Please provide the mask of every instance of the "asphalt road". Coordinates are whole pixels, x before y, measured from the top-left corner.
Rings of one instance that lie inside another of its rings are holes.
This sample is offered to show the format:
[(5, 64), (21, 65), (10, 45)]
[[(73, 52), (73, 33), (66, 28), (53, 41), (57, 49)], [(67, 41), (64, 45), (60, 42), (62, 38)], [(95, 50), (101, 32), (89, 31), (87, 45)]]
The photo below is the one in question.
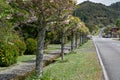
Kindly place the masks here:
[(109, 78), (109, 80), (120, 80), (120, 41), (114, 40), (109, 38), (105, 38), (93, 37), (93, 39), (97, 47), (102, 60), (104, 66), (107, 74)]

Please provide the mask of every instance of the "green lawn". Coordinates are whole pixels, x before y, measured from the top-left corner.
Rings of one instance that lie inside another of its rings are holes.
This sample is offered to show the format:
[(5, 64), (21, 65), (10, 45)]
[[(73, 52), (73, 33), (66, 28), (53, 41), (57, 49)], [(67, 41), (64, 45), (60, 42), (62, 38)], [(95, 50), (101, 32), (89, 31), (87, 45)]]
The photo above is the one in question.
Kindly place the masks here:
[(52, 64), (44, 68), (44, 70), (43, 77), (41, 79), (37, 77), (37, 79), (35, 75), (31, 75), (27, 80), (102, 80), (102, 74), (100, 65), (99, 65), (95, 50), (94, 46), (93, 45), (92, 41), (88, 41), (87, 43), (75, 50), (76, 54), (70, 54), (66, 56), (65, 57), (65, 61), (62, 62), (59, 58), (54, 64)]
[[(46, 50), (45, 48), (45, 51), (50, 50), (60, 50), (61, 48), (61, 44), (49, 44), (47, 48)], [(67, 46), (68, 46), (72, 43), (70, 42), (69, 42), (64, 45)]]
[(19, 56), (18, 58), (18, 62), (21, 62), (31, 60), (37, 56), (35, 55), (22, 55), (24, 56)]
[(58, 50), (62, 47), (61, 46), (60, 44), (49, 44), (47, 49), (45, 49), (46, 51), (49, 50)]

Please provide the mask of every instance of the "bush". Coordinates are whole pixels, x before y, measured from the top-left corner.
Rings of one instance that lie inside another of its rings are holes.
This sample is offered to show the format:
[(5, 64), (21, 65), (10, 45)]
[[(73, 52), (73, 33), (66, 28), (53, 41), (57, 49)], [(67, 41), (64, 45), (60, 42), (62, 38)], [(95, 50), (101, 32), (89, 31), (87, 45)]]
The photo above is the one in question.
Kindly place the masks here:
[(0, 42), (0, 66), (4, 67), (8, 66), (17, 62), (18, 54), (18, 50), (17, 50), (15, 45), (12, 43), (10, 43)]
[(25, 54), (30, 55), (36, 54), (37, 50), (37, 41), (31, 38), (28, 38), (26, 42), (27, 50), (26, 48)]
[(18, 39), (18, 40), (15, 41), (15, 46), (16, 44), (19, 54), (19, 56), (22, 56), (24, 53), (26, 49), (26, 45), (24, 41)]

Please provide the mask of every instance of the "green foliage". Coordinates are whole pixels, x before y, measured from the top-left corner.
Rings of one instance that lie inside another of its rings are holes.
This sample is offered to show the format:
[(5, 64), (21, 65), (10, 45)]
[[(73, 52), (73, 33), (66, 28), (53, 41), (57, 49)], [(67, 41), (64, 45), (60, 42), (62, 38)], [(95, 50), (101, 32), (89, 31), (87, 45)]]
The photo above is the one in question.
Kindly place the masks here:
[[(112, 31), (112, 27), (106, 27), (104, 30), (103, 38), (104, 36), (105, 38), (108, 34), (111, 35), (115, 33), (113, 32)], [(110, 37), (111, 37), (111, 36), (110, 35)]]
[(13, 11), (11, 7), (7, 4), (6, 0), (0, 0), (0, 10), (1, 14), (0, 12), (0, 18), (4, 18), (8, 16), (8, 13), (12, 13)]
[(46, 40), (45, 38), (46, 42), (49, 41), (49, 43), (54, 44), (59, 44), (60, 42), (60, 37), (61, 35), (59, 30), (51, 30), (53, 31), (48, 31), (46, 34)]
[(50, 41), (50, 43), (54, 43), (57, 38), (57, 31), (53, 30), (54, 31), (50, 31), (46, 33), (46, 39)]
[(35, 39), (29, 38), (26, 40), (26, 42), (27, 50), (26, 48), (25, 54), (30, 55), (36, 54), (37, 52), (36, 53), (37, 49), (37, 41)]
[(117, 27), (119, 27), (120, 29), (120, 19), (118, 19), (116, 23)]
[(46, 33), (46, 37), (45, 40), (44, 47), (47, 48), (49, 43), (53, 44), (54, 43), (56, 42), (56, 39), (58, 39), (57, 36), (58, 38), (57, 31), (53, 31), (55, 30), (51, 31), (47, 31)]
[(13, 44), (15, 43), (7, 42), (9, 43), (4, 42), (0, 42), (0, 66), (8, 66), (17, 62), (18, 55), (18, 51), (15, 45)]
[(37, 37), (38, 33), (37, 28), (35, 24), (36, 23), (28, 23), (26, 24), (21, 24), (17, 26), (14, 28), (16, 32), (17, 31), (19, 34), (19, 35), (23, 37), (24, 39), (25, 40), (29, 38), (34, 38), (35, 39)]
[(90, 32), (93, 32), (98, 30), (100, 28), (98, 26), (94, 25), (87, 24), (88, 29), (89, 27)]
[(15, 44), (14, 43), (15, 40), (19, 39), (18, 35), (16, 35), (16, 32), (14, 32), (11, 26), (11, 22), (10, 24), (9, 22), (5, 20), (4, 22), (3, 18), (0, 26), (0, 66), (8, 66), (13, 64), (17, 62), (18, 53), (18, 49), (17, 49)]
[(20, 40), (15, 40), (15, 44), (18, 50), (19, 54), (19, 56), (22, 56), (24, 53), (26, 49), (26, 45), (24, 41)]

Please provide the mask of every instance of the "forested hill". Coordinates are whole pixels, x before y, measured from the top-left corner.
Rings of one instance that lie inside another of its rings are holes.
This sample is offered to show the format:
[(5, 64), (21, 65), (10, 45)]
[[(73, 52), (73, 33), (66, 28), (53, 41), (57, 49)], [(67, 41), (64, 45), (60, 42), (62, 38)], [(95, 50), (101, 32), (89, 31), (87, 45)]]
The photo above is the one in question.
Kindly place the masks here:
[(89, 1), (86, 1), (78, 5), (78, 8), (75, 10), (74, 15), (75, 15), (81, 18), (82, 22), (83, 21), (88, 25), (96, 25), (100, 24), (107, 25), (113, 23), (115, 23), (116, 20), (119, 16), (120, 18), (119, 14), (120, 16), (120, 2), (115, 3), (110, 6), (106, 6), (102, 4), (98, 3), (94, 3)]
[(117, 3), (114, 3), (110, 6), (109, 7), (115, 10), (120, 12), (120, 2), (115, 2)]

